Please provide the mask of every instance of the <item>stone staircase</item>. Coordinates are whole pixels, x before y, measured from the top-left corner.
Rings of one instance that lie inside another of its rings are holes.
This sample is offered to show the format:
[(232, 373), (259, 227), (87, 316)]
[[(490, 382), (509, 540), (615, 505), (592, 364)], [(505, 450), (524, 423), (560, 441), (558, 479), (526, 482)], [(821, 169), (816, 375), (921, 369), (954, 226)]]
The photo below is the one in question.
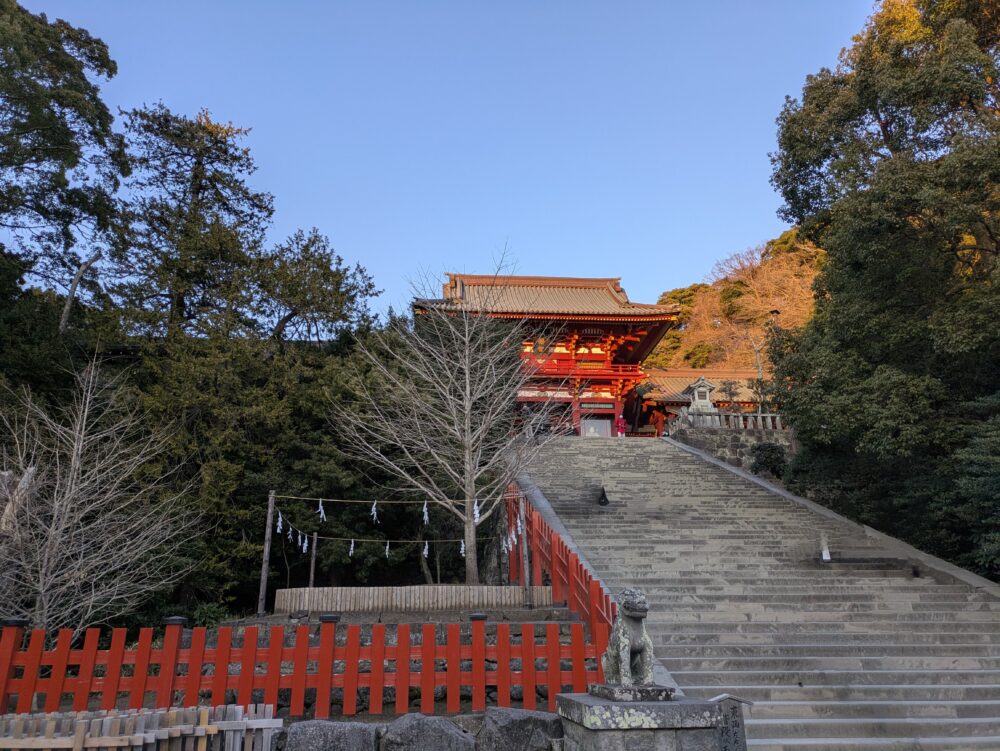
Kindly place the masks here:
[[(651, 601), (647, 625), (660, 660), (688, 696), (709, 697), (726, 692), (756, 702), (746, 713), (749, 748), (759, 751), (1000, 750), (1000, 602), (965, 582), (894, 557), (856, 525), (827, 517), (666, 442), (649, 439), (560, 439), (549, 442), (529, 472), (585, 557), (614, 594), (627, 585), (643, 587)], [(602, 508), (595, 503), (603, 485), (611, 504)], [(821, 545), (826, 540), (832, 561), (821, 562)]]

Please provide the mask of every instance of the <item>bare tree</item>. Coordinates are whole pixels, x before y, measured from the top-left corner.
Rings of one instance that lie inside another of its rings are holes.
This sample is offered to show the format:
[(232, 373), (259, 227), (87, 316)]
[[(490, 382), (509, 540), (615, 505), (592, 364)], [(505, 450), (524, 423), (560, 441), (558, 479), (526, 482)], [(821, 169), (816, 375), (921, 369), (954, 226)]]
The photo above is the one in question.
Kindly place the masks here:
[(353, 374), (358, 403), (335, 402), (332, 407), (338, 430), (344, 433), (347, 452), (392, 476), (403, 487), (454, 514), (463, 524), (467, 584), (479, 583), (475, 529), (496, 511), (509, 485), (529, 463), (553, 428), (552, 402), (543, 395), (529, 408), (517, 404), (518, 393), (527, 387), (543, 356), (522, 358), (525, 341), (540, 342), (549, 333), (530, 329), (525, 321), (502, 319), (489, 315), (505, 292), (502, 277), (488, 291), (479, 295), (475, 306), (417, 295), (413, 318), (396, 318), (366, 341), (359, 341), (360, 358)]
[(199, 520), (184, 506), (181, 493), (167, 491), (162, 477), (147, 476), (150, 464), (165, 449), (169, 433), (144, 431), (142, 415), (119, 379), (104, 379), (95, 363), (78, 375), (76, 390), (67, 408), (57, 412), (48, 409), (25, 392), (13, 395), (14, 406), (0, 415), (0, 510), (0, 611), (6, 616), (27, 617), (35, 627), (47, 629), (70, 628), (77, 632), (90, 625), (128, 613), (150, 595), (176, 583), (186, 570), (177, 549)]

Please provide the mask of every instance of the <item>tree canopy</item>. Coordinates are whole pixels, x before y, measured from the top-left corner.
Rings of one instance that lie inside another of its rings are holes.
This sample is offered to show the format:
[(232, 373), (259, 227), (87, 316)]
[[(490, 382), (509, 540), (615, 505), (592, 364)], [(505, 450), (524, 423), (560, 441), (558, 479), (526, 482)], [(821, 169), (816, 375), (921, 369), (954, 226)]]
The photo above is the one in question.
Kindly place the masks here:
[(961, 563), (992, 575), (1000, 573), (998, 508), (984, 504), (985, 494), (997, 483), (996, 428), (1000, 404), (1000, 333), (995, 312), (1000, 308), (1000, 27), (997, 4), (986, 0), (884, 0), (834, 70), (824, 69), (808, 77), (800, 99), (788, 99), (778, 121), (778, 150), (773, 156), (773, 183), (786, 201), (781, 213), (828, 254), (816, 283), (816, 314), (803, 329), (779, 331), (771, 344), (779, 397), (804, 447), (791, 478), (819, 499)]

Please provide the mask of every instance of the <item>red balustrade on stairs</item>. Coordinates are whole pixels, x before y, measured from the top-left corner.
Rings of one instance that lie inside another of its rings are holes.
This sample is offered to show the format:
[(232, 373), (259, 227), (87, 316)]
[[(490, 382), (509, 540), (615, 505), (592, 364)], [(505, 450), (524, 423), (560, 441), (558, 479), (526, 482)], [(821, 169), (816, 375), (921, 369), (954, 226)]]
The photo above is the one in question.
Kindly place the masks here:
[[(522, 491), (515, 486), (508, 491), (507, 500), (508, 531), (515, 531), (516, 541), (509, 555), (510, 583), (520, 583), (525, 569), (522, 558), (526, 548), (528, 552), (531, 585), (552, 584), (554, 603), (565, 602), (570, 611), (578, 615), (588, 625), (591, 640), (600, 647), (599, 654), (603, 654), (616, 612), (616, 605), (610, 594), (568, 546), (559, 534), (553, 531), (540, 512), (528, 502)], [(516, 533), (519, 516), (519, 506), (524, 503), (524, 529), (520, 534)]]

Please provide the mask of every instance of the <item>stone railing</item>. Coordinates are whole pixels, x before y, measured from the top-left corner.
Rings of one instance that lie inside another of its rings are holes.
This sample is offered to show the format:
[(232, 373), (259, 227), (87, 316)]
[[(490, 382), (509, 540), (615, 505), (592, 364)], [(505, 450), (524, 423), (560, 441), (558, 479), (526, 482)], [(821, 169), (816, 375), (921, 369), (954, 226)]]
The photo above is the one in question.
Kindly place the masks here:
[(787, 430), (788, 426), (783, 422), (780, 414), (774, 413), (707, 413), (691, 412), (686, 408), (682, 408), (679, 414), (667, 423), (667, 432), (672, 435), (675, 431), (685, 428), (719, 428), (739, 431), (748, 430)]

